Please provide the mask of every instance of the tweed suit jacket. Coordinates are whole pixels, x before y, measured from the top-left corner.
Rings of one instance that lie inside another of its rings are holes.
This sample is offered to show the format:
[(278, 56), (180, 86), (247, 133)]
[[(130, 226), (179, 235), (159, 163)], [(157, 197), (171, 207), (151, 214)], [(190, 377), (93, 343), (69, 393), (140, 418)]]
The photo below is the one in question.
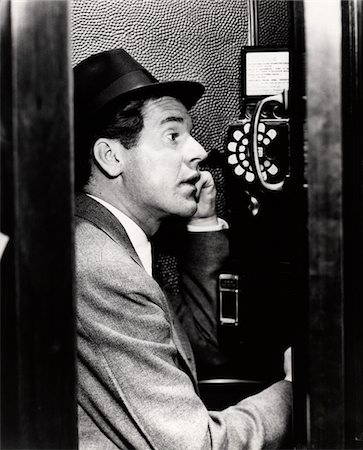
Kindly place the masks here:
[[(198, 395), (194, 360), (190, 345), (173, 310), (159, 285), (144, 269), (125, 231), (114, 215), (97, 202), (84, 194), (76, 198), (76, 258), (78, 337), (79, 437), (80, 449), (92, 450), (125, 449), (147, 450), (245, 449), (278, 448), (287, 428), (291, 412), (291, 387), (289, 382), (281, 381), (262, 392), (220, 412), (207, 411)], [(220, 258), (226, 243), (223, 231), (192, 236), (193, 243), (201, 239), (195, 259), (203, 262), (200, 270), (207, 288), (203, 290), (200, 279), (192, 274), (197, 270), (195, 260), (191, 264), (192, 269), (184, 280), (190, 284), (190, 292), (201, 292), (208, 301), (207, 266), (211, 266), (214, 277), (217, 266), (212, 260)], [(195, 308), (196, 314), (190, 319), (191, 305), (179, 306), (182, 321), (197, 330), (204, 299)], [(208, 242), (206, 253), (201, 255), (201, 247)], [(205, 333), (207, 343), (211, 338), (208, 329)], [(184, 254), (192, 256), (188, 249)]]

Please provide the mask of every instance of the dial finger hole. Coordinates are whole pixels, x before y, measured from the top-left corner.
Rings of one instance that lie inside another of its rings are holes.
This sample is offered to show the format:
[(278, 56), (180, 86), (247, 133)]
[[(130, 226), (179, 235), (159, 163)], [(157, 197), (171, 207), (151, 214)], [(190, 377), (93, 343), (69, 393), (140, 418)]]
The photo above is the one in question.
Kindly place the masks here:
[(259, 123), (258, 127), (258, 131), (263, 132), (261, 133), (265, 132), (266, 127), (264, 123)]
[(235, 142), (229, 142), (227, 147), (230, 152), (235, 152), (237, 147), (237, 143)]
[(272, 175), (276, 175), (277, 174), (279, 170), (277, 166), (273, 164), (266, 170)]
[(228, 162), (230, 165), (234, 165), (238, 163), (238, 160), (236, 155), (234, 153), (232, 156), (231, 154), (228, 158)]
[(276, 130), (272, 129), (270, 129), (266, 134), (272, 139), (274, 139), (277, 135), (277, 134)]
[(246, 172), (245, 177), (246, 181), (250, 182), (254, 181), (255, 177), (253, 173), (251, 172)]
[(238, 165), (238, 167), (237, 165), (234, 169), (234, 173), (238, 176), (241, 176), (245, 171), (242, 167)]
[(235, 130), (233, 134), (233, 138), (237, 141), (238, 141), (242, 138), (243, 134), (240, 130)]

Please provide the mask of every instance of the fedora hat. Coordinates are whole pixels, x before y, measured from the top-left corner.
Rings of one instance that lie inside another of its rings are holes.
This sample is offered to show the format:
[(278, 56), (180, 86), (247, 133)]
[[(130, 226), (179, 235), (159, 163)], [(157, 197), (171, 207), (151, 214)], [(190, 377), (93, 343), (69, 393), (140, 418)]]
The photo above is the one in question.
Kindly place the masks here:
[(179, 99), (188, 110), (197, 102), (204, 92), (204, 86), (198, 82), (192, 81), (170, 81), (160, 82), (149, 72), (123, 49), (119, 48), (95, 54), (80, 62), (74, 69), (75, 108), (77, 112), (93, 117), (112, 104), (148, 96), (171, 96)]

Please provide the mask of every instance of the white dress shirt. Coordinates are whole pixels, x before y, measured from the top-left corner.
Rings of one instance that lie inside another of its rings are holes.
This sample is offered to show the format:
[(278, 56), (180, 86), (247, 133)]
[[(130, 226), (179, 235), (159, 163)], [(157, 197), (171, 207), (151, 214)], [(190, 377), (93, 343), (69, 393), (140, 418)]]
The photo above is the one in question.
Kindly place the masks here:
[[(141, 228), (130, 218), (118, 209), (104, 200), (90, 194), (86, 194), (90, 197), (97, 201), (110, 211), (120, 222), (124, 228), (147, 273), (152, 277), (152, 257), (151, 244), (147, 236)], [(220, 231), (220, 230), (228, 228), (228, 224), (222, 219), (218, 218), (218, 224), (211, 226), (196, 226), (188, 225), (188, 230), (192, 232)]]

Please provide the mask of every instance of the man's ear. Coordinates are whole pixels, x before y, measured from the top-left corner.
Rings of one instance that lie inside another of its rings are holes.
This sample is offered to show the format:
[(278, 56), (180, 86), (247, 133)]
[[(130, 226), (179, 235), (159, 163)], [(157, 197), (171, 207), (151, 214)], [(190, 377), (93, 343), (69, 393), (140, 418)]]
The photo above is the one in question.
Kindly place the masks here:
[(123, 152), (124, 148), (120, 142), (118, 141), (106, 138), (98, 138), (93, 147), (93, 153), (94, 157), (98, 164), (106, 174), (112, 178), (119, 176), (122, 172), (123, 168)]

